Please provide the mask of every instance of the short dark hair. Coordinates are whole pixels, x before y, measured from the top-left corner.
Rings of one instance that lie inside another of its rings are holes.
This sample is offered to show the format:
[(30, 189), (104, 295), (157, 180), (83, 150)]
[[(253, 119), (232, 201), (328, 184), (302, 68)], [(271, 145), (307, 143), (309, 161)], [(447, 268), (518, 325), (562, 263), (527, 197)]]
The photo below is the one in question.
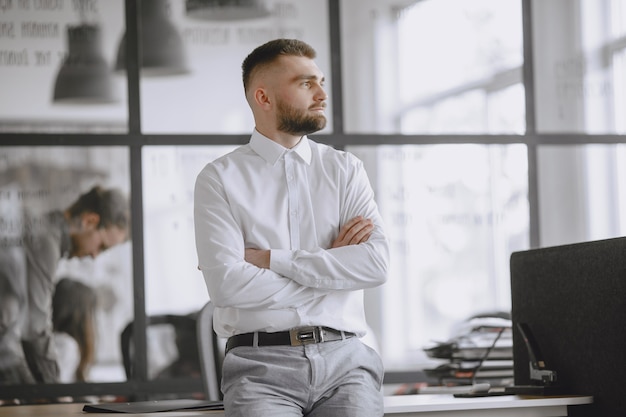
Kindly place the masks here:
[(314, 48), (302, 41), (295, 39), (281, 39), (283, 38), (270, 41), (254, 49), (244, 60), (242, 64), (242, 74), (244, 91), (247, 92), (250, 80), (254, 71), (273, 62), (279, 57), (285, 55), (306, 57), (312, 59), (316, 58), (316, 52)]
[(78, 218), (81, 214), (91, 212), (99, 215), (100, 219), (98, 227), (103, 228), (112, 226), (116, 226), (122, 229), (130, 230), (130, 210), (128, 200), (124, 194), (119, 190), (114, 188), (106, 189), (99, 186), (95, 186), (90, 190), (82, 195), (66, 210), (71, 218)]

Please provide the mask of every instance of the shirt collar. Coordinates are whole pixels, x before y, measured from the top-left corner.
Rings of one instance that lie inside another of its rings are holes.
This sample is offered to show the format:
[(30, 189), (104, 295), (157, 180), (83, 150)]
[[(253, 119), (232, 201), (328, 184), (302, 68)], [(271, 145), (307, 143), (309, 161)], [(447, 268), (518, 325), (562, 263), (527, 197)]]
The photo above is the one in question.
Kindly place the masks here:
[(293, 149), (288, 149), (263, 135), (255, 129), (252, 134), (250, 141), (250, 145), (253, 150), (270, 164), (274, 165), (280, 158), (284, 154), (288, 152), (295, 152), (305, 163), (310, 164), (311, 160), (311, 147), (307, 136), (305, 134)]

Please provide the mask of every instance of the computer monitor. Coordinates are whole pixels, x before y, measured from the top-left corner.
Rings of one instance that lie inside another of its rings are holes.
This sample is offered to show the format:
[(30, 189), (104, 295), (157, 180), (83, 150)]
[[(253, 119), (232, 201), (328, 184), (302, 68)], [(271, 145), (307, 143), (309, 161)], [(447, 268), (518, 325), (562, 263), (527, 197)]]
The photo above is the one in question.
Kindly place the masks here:
[(523, 386), (539, 384), (530, 378), (529, 354), (517, 324), (525, 323), (532, 333), (544, 359), (546, 368), (556, 372), (556, 384), (560, 393), (594, 395), (594, 405), (570, 409), (570, 414), (576, 416), (610, 417), (626, 415), (626, 238), (609, 239), (529, 250), (512, 253), (510, 260), (512, 305), (514, 373), (515, 385)]

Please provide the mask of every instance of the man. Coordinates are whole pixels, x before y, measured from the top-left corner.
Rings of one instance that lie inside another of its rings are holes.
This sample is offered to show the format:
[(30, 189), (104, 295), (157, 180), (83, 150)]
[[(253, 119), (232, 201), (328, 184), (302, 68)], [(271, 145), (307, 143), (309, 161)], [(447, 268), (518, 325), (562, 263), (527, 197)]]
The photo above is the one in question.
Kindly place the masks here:
[(207, 165), (198, 176), (195, 188), (195, 225), (199, 267), (203, 273), (211, 299), (215, 306), (214, 327), (219, 336), (228, 337), (222, 384), (226, 416), (323, 416), (362, 417), (383, 415), (381, 388), (383, 369), (379, 356), (358, 339), (366, 333), (362, 290), (385, 283), (388, 264), (388, 246), (372, 190), (361, 162), (352, 155), (312, 141), (305, 136), (324, 128), (327, 95), (324, 90), (324, 76), (314, 61), (315, 51), (307, 44), (298, 40), (276, 39), (256, 48), (242, 64), (244, 90), (255, 120), (255, 127), (249, 143)]
[(5, 243), (0, 247), (0, 385), (41, 382), (46, 383), (58, 383), (59, 371), (53, 343), (52, 312), (52, 301), (55, 285), (55, 275), (59, 260), (64, 257), (97, 257), (102, 251), (128, 240), (130, 228), (130, 213), (127, 199), (116, 189), (105, 189), (97, 186), (81, 196), (65, 211), (53, 211), (40, 218), (26, 218), (24, 222), (24, 232), (19, 242)]

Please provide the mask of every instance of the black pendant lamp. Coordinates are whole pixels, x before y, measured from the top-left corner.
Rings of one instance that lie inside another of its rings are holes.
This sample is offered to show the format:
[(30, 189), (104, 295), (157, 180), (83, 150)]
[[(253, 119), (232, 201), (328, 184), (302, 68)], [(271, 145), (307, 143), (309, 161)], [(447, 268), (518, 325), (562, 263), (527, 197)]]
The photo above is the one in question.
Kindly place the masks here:
[[(161, 76), (180, 75), (189, 73), (187, 58), (182, 38), (180, 34), (168, 15), (170, 8), (167, 0), (144, 0), (140, 2), (141, 24), (140, 40), (142, 60), (140, 64), (142, 75), (147, 76)], [(115, 67), (116, 71), (126, 71), (126, 34), (124, 34), (119, 45)]]
[(82, 24), (75, 26), (68, 26), (68, 43), (69, 51), (57, 75), (54, 87), (53, 100), (56, 103), (85, 104), (92, 104), (111, 103), (117, 100), (114, 93), (114, 79), (109, 66), (106, 62), (101, 52), (101, 33), (98, 25)]
[(188, 17), (201, 20), (222, 21), (244, 20), (268, 17), (270, 13), (266, 6), (261, 3), (257, 0), (186, 0), (186, 13)]

